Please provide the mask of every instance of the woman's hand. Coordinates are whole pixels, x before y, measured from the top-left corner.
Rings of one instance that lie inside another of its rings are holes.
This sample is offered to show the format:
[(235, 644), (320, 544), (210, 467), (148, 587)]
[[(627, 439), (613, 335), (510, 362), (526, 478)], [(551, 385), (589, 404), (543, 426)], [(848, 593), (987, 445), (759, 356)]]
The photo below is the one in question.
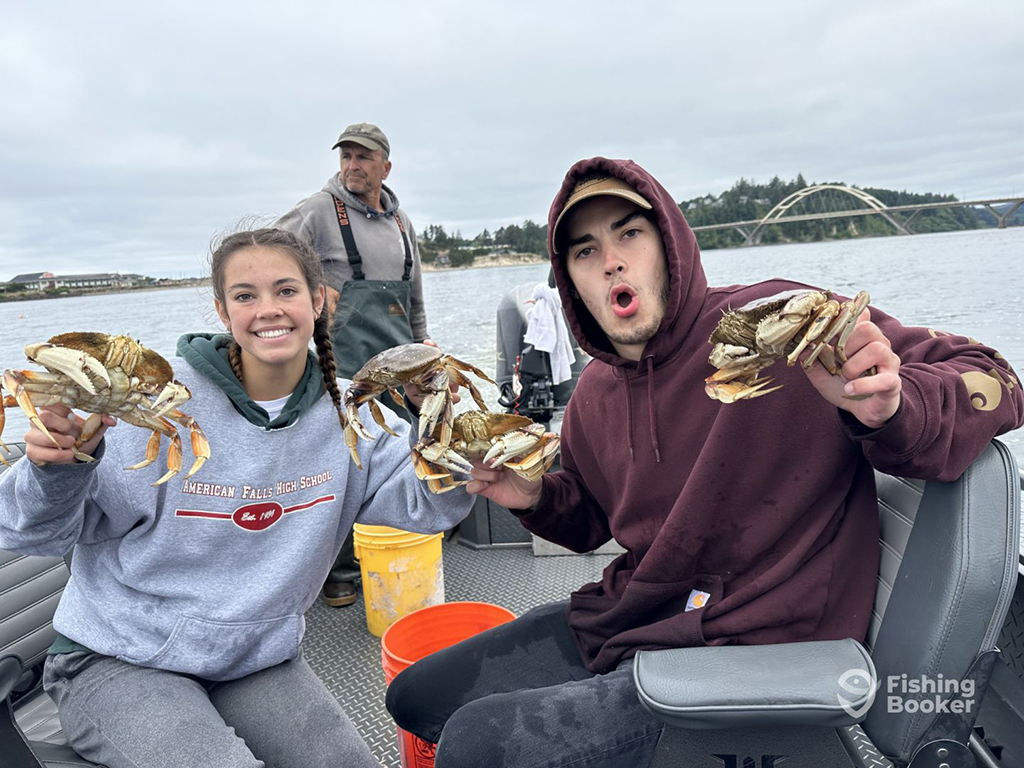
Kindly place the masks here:
[[(824, 398), (834, 405), (849, 412), (868, 428), (879, 428), (894, 415), (900, 404), (902, 383), (899, 373), (901, 360), (892, 350), (890, 341), (870, 319), (870, 309), (865, 309), (858, 318), (856, 325), (844, 346), (848, 358), (839, 376), (832, 376), (823, 366), (816, 364), (805, 371), (812, 384)], [(873, 367), (874, 373), (865, 376)]]
[(71, 412), (64, 404), (41, 407), (38, 412), (40, 420), (53, 437), (53, 441), (32, 421), (25, 437), (26, 448), (25, 455), (34, 464), (41, 466), (48, 464), (69, 464), (77, 461), (73, 447), (83, 432), (88, 437), (78, 449), (79, 453), (91, 456), (108, 428), (116, 425), (116, 420), (108, 415), (93, 414), (86, 420)]

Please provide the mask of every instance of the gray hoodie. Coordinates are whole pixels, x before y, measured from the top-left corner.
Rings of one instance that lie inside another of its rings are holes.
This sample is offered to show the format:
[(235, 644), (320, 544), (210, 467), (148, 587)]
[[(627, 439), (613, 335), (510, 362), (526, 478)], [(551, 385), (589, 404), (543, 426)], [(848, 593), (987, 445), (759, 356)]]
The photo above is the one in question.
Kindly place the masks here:
[(292, 209), (275, 222), (274, 226), (307, 238), (321, 257), (329, 285), (340, 292), (344, 283), (353, 278), (340, 230), (332, 195), (342, 199), (349, 211), (349, 218), (355, 242), (363, 261), (363, 271), (367, 280), (400, 280), (404, 274), (405, 254), (402, 236), (394, 217), (401, 216), (408, 236), (413, 258), (413, 267), (411, 275), (410, 320), (414, 341), (420, 342), (429, 337), (424, 308), (420, 259), (415, 232), (407, 215), (399, 209), (399, 201), (394, 192), (384, 184), (381, 194), (384, 211), (369, 210), (363, 202), (344, 188), (339, 170), (327, 183), (321, 191), (301, 201)]
[(192, 458), (186, 433), (183, 471), (159, 488), (150, 485), (165, 472), (167, 439), (156, 462), (135, 472), (123, 469), (143, 458), (149, 431), (122, 423), (105, 435), (95, 463), (38, 467), (24, 460), (0, 476), (0, 547), (28, 555), (60, 555), (74, 547), (73, 573), (55, 614), (54, 626), (61, 635), (94, 651), (132, 663), (217, 680), (235, 679), (296, 657), (304, 630), (303, 614), (315, 600), (339, 547), (355, 521), (429, 533), (447, 530), (468, 514), (472, 498), (461, 490), (433, 496), (415, 476), (409, 458), (410, 426), (385, 408), (386, 420), (399, 437), (390, 437), (377, 426), (364, 405), (361, 419), (377, 440), (359, 443), (363, 472), (352, 464), (331, 398), (322, 395), (289, 426), (269, 430), (244, 418), (219, 387), (183, 359), (174, 358), (175, 377), (190, 389), (193, 397), (183, 408), (205, 430), (212, 456), (193, 478), (184, 479)]

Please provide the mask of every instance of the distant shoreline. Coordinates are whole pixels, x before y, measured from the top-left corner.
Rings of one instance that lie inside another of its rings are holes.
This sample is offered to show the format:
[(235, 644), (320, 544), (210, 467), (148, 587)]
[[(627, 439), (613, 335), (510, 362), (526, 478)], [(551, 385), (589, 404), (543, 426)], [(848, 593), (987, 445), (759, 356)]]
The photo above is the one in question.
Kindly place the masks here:
[(482, 257), (475, 259), (472, 264), (458, 267), (450, 267), (438, 266), (434, 263), (421, 263), (422, 272), (450, 272), (468, 269), (474, 269), (544, 264), (548, 263), (548, 257), (534, 254), (517, 254), (492, 257)]
[(126, 288), (113, 287), (90, 289), (72, 289), (65, 291), (54, 292), (38, 291), (25, 291), (12, 294), (0, 294), (0, 303), (9, 302), (17, 302), (99, 295), (107, 295), (197, 287), (204, 287), (209, 285), (209, 279), (201, 279), (195, 281), (165, 285), (151, 285)]

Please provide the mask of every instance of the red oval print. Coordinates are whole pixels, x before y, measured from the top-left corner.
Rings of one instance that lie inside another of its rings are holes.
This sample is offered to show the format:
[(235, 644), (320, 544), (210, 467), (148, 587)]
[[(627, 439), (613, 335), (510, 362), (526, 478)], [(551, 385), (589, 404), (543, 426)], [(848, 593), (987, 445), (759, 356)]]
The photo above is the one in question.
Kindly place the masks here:
[(275, 502), (259, 502), (246, 505), (236, 509), (232, 517), (233, 522), (241, 528), (252, 531), (261, 531), (268, 528), (283, 517), (283, 509), (281, 505)]

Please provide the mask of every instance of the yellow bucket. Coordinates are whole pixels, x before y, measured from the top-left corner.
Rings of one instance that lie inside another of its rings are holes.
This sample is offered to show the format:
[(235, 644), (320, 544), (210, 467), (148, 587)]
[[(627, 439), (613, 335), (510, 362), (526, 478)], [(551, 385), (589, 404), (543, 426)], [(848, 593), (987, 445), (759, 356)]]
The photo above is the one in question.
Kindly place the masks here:
[(443, 534), (418, 534), (384, 526), (356, 524), (352, 527), (355, 553), (360, 562), (367, 626), (370, 633), (378, 637), (399, 618), (421, 608), (444, 603), (443, 561), (441, 545)]

